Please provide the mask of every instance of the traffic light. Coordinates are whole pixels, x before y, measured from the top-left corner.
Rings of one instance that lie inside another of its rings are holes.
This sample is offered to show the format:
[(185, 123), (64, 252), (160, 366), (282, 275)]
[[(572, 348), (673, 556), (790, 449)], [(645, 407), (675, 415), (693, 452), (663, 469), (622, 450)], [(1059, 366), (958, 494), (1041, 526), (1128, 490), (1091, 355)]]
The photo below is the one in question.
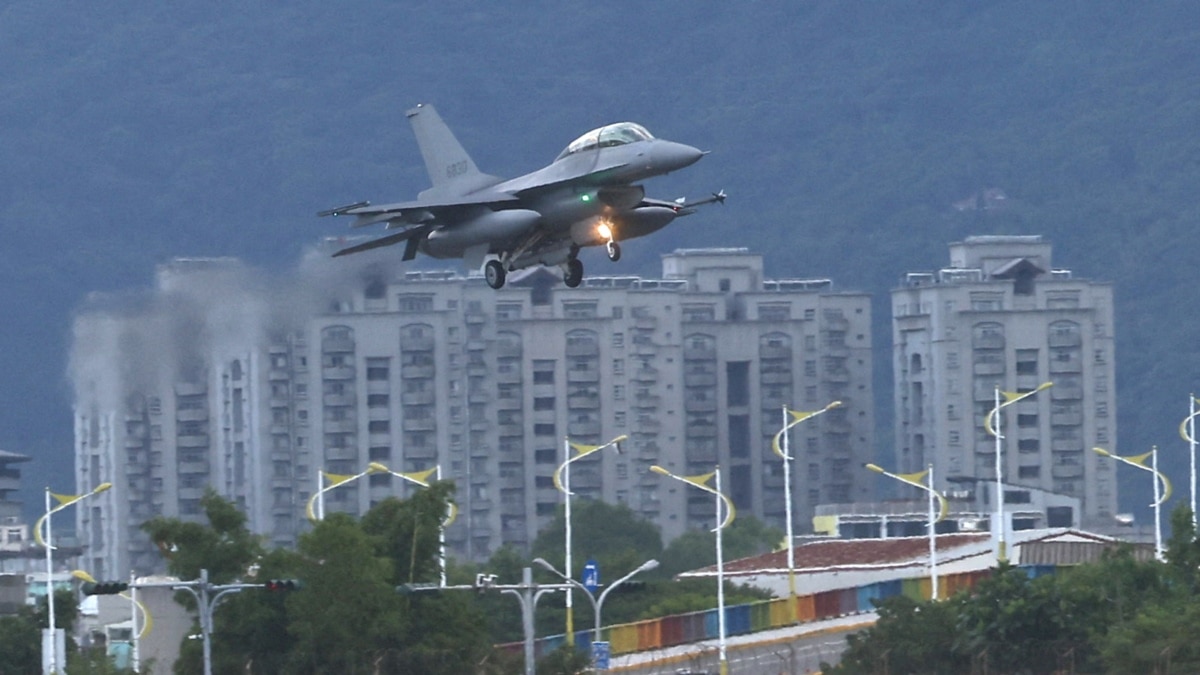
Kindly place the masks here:
[(263, 587), (269, 591), (291, 591), (298, 590), (303, 587), (301, 580), (295, 579), (274, 579), (266, 581)]
[(84, 595), (114, 595), (128, 590), (129, 586), (128, 582), (114, 581), (106, 581), (102, 582), (84, 582), (81, 586), (81, 590)]

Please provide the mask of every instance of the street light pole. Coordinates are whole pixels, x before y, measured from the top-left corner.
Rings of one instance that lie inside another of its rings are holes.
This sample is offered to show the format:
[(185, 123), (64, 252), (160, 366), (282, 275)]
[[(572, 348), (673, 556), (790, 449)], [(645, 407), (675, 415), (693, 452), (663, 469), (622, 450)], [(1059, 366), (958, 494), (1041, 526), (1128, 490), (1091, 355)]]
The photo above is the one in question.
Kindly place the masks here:
[(655, 559), (648, 560), (638, 567), (607, 586), (601, 593), (598, 598), (584, 584), (565, 575), (547, 561), (541, 558), (535, 558), (532, 562), (552, 573), (573, 586), (584, 591), (591, 602), (594, 612), (594, 618), (593, 641), (599, 641), (601, 637), (601, 631), (602, 625), (601, 612), (604, 601), (611, 591), (641, 572), (656, 569), (660, 563)]
[[(793, 501), (791, 491), (791, 478), (790, 429), (806, 420), (842, 405), (841, 401), (833, 401), (821, 410), (809, 412), (790, 411), (786, 405), (782, 406), (783, 416), (783, 426), (780, 432), (774, 437), (772, 445), (774, 452), (784, 460), (786, 516), (786, 538), (789, 596), (789, 615), (793, 623), (798, 623), (799, 619), (796, 597), (793, 522)], [(782, 448), (779, 446), (782, 437)]]
[[(929, 550), (931, 585), (931, 599), (936, 600), (939, 595), (939, 582), (937, 569), (935, 524), (946, 517), (948, 510), (948, 504), (944, 496), (934, 488), (933, 467), (930, 463), (925, 471), (911, 474), (896, 474), (885, 470), (881, 467), (871, 463), (867, 463), (865, 468), (921, 489), (928, 493), (928, 510), (927, 521), (929, 544)], [(936, 518), (934, 504), (935, 497), (940, 504), (940, 509)], [(928, 481), (923, 484), (922, 480)]]
[[(719, 637), (718, 646), (720, 675), (728, 675), (728, 665), (726, 647), (726, 629), (724, 595), (722, 531), (735, 517), (735, 508), (733, 502), (721, 490), (719, 465), (711, 473), (697, 476), (678, 476), (657, 465), (651, 465), (650, 471), (687, 483), (716, 496), (716, 526), (713, 531), (715, 531), (718, 586), (718, 625)], [(714, 478), (714, 487), (708, 487), (707, 481)], [(726, 513), (722, 519), (722, 505), (726, 506)]]
[(1196, 407), (1197, 399), (1194, 394), (1189, 394), (1189, 415), (1180, 423), (1179, 432), (1182, 438), (1189, 443), (1190, 469), (1190, 505), (1192, 513), (1192, 520), (1193, 530), (1197, 530), (1197, 467), (1195, 425), (1195, 419), (1200, 412)]
[[(62, 495), (50, 492), (49, 486), (45, 488), (45, 513), (34, 526), (35, 541), (45, 548), (47, 603), (49, 646), (47, 664), (47, 671), (53, 675), (58, 672), (57, 631), (55, 620), (55, 610), (53, 576), (53, 562), (52, 515), (87, 498), (112, 488), (112, 483), (105, 481), (89, 492), (81, 495)], [(41, 525), (45, 522), (45, 537), (41, 536)], [(51, 498), (59, 502), (58, 506), (51, 507)]]
[[(619, 443), (627, 439), (628, 435), (621, 435), (597, 447), (571, 443), (568, 437), (564, 437), (564, 450), (565, 460), (557, 469), (553, 477), (555, 486), (565, 495), (564, 513), (565, 525), (565, 558), (566, 578), (571, 579), (573, 575), (572, 558), (571, 492), (570, 487), (570, 463), (611, 446), (620, 452)], [(574, 646), (574, 632), (572, 592), (568, 589), (566, 597), (566, 644)], [(570, 456), (573, 448), (576, 452), (575, 456)]]
[[(1152, 446), (1151, 451), (1139, 455), (1126, 457), (1117, 455), (1099, 447), (1094, 447), (1093, 451), (1103, 456), (1110, 457), (1121, 462), (1152, 473), (1154, 501), (1152, 505), (1155, 513), (1155, 547), (1156, 559), (1161, 561), (1165, 559), (1161, 525), (1161, 506), (1170, 496), (1172, 492), (1171, 484), (1166, 476), (1157, 469), (1157, 446)], [(1145, 463), (1148, 457), (1152, 463), (1149, 467)], [(1160, 492), (1160, 479), (1162, 483), (1162, 491)]]
[[(1053, 382), (1047, 381), (1030, 391), (1024, 392), (1006, 392), (995, 386), (995, 406), (985, 419), (985, 429), (995, 437), (996, 525), (998, 531), (996, 556), (998, 564), (1007, 562), (1004, 507), (1003, 466), (1003, 437), (1000, 427), (1000, 411), (1004, 408), (1016, 403), (1052, 386)], [(1001, 403), (1001, 396), (1006, 400)]]
[[(315, 523), (324, 519), (325, 514), (323, 494), (338, 486), (347, 484), (370, 474), (380, 472), (380, 465), (373, 462), (363, 471), (357, 474), (347, 475), (334, 474), (318, 469), (318, 488), (308, 502), (306, 508), (306, 514), (310, 522)], [(328, 480), (328, 485), (322, 486), (323, 479)]]

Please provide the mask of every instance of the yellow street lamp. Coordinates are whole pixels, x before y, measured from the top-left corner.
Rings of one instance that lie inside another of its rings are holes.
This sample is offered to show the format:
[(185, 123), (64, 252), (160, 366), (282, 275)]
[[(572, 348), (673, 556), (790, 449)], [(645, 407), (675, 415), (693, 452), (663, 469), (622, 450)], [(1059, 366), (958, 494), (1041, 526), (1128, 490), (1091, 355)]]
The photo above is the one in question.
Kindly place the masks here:
[[(783, 426), (773, 439), (772, 448), (784, 461), (786, 516), (786, 538), (789, 596), (789, 615), (793, 623), (798, 623), (799, 619), (796, 603), (793, 522), (793, 502), (791, 492), (791, 479), (792, 471), (790, 467), (791, 458), (789, 444), (790, 430), (798, 424), (842, 405), (841, 401), (833, 401), (820, 410), (807, 412), (789, 410), (787, 406), (783, 406)], [(780, 442), (782, 438), (782, 449)]]
[[(716, 496), (716, 527), (711, 531), (715, 532), (718, 586), (719, 671), (721, 675), (728, 675), (728, 663), (726, 653), (726, 630), (723, 576), (722, 530), (734, 520), (735, 508), (731, 499), (721, 492), (720, 473), (719, 465), (711, 473), (694, 476), (678, 476), (657, 465), (651, 465), (650, 470), (654, 472), (691, 485)], [(709, 479), (714, 479), (714, 488), (708, 485)], [(726, 514), (722, 517), (722, 508), (724, 504)]]
[[(995, 437), (996, 522), (997, 534), (997, 562), (1007, 562), (1005, 533), (1006, 529), (1004, 511), (1003, 462), (1002, 458), (1004, 437), (1001, 433), (999, 413), (1002, 409), (1034, 395), (1052, 386), (1054, 382), (1046, 381), (1031, 391), (1021, 392), (1006, 392), (995, 386), (995, 406), (985, 418), (984, 424), (987, 431)], [(1000, 402), (1003, 396), (1004, 402)]]
[[(436, 480), (441, 480), (440, 465), (421, 471), (405, 473), (394, 471), (379, 462), (371, 462), (368, 468), (373, 468), (378, 472), (387, 473), (422, 487), (430, 488), (429, 477), (436, 475)], [(447, 507), (447, 515), (439, 529), (439, 552), (440, 584), (443, 588), (447, 585), (445, 544), (445, 529), (456, 520), (458, 510), (454, 501), (449, 501)]]
[[(46, 562), (46, 578), (49, 646), (47, 662), (47, 672), (54, 674), (58, 672), (57, 656), (57, 631), (55, 623), (55, 613), (52, 553), (54, 549), (52, 534), (52, 515), (74, 504), (112, 488), (112, 483), (105, 481), (89, 492), (79, 495), (68, 495), (52, 493), (48, 486), (45, 490), (45, 512), (34, 525), (34, 535), (36, 543), (45, 548)], [(45, 525), (45, 537), (41, 536), (43, 521)], [(51, 507), (51, 499), (58, 502), (57, 506)]]
[[(1171, 484), (1166, 475), (1159, 471), (1157, 465), (1157, 446), (1152, 446), (1151, 451), (1136, 456), (1120, 456), (1098, 447), (1094, 447), (1093, 451), (1102, 456), (1110, 457), (1121, 462), (1152, 473), (1154, 501), (1152, 505), (1155, 513), (1155, 545), (1156, 559), (1160, 561), (1165, 560), (1161, 526), (1161, 506), (1170, 496), (1172, 492)], [(1150, 466), (1145, 465), (1148, 458), (1151, 462)], [(1160, 492), (1160, 480), (1162, 488)]]
[[(306, 508), (306, 513), (309, 521), (315, 523), (324, 519), (324, 493), (336, 487), (347, 484), (370, 474), (386, 471), (386, 467), (373, 462), (363, 471), (357, 474), (349, 475), (335, 474), (322, 470), (318, 470), (318, 488), (308, 502)], [(323, 484), (328, 480), (328, 485)]]
[[(935, 525), (946, 517), (948, 510), (948, 503), (944, 496), (934, 488), (934, 477), (932, 464), (928, 465), (925, 471), (907, 474), (898, 474), (890, 472), (875, 464), (867, 463), (865, 468), (921, 489), (928, 493), (928, 516), (927, 520), (931, 584), (931, 599), (936, 600), (939, 596), (939, 585), (936, 554), (936, 538)], [(940, 503), (940, 508), (935, 516), (934, 498)]]
[(1189, 443), (1190, 453), (1190, 505), (1192, 513), (1192, 520), (1193, 530), (1197, 530), (1197, 469), (1195, 423), (1195, 419), (1200, 412), (1196, 405), (1200, 400), (1193, 394), (1189, 394), (1189, 401), (1190, 414), (1180, 423), (1179, 432), (1182, 438)]
[[(623, 434), (603, 444), (594, 446), (573, 443), (564, 436), (564, 453), (567, 458), (556, 470), (553, 476), (554, 485), (565, 495), (564, 513), (565, 525), (565, 572), (568, 579), (573, 578), (571, 524), (571, 497), (569, 464), (611, 446), (619, 453), (620, 449), (619, 444), (629, 437)], [(572, 590), (566, 590), (566, 641), (568, 645), (574, 645)], [(572, 449), (576, 453), (572, 457)]]

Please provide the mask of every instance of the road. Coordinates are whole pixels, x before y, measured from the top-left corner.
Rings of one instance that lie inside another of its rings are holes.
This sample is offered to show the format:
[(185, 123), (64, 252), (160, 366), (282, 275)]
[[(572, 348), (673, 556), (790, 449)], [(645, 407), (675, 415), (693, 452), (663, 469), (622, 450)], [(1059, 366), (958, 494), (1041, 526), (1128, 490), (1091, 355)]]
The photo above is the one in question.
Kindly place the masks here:
[[(805, 675), (818, 672), (821, 661), (837, 663), (844, 648), (846, 636), (873, 624), (877, 617), (873, 612), (728, 638), (726, 651), (730, 675)], [(698, 643), (613, 657), (609, 672), (625, 675), (675, 675), (682, 672), (718, 673), (718, 647), (716, 639)]]

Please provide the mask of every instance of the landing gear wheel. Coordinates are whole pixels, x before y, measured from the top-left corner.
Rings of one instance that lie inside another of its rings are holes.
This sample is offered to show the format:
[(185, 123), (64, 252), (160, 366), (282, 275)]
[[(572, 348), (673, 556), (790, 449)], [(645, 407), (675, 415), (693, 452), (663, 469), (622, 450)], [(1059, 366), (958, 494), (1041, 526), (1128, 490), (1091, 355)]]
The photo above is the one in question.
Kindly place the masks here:
[(607, 255), (611, 262), (615, 262), (619, 261), (621, 257), (621, 250), (619, 244), (614, 241), (609, 241), (606, 246)]
[(501, 262), (493, 259), (488, 261), (485, 265), (484, 270), (485, 279), (488, 285), (494, 289), (500, 289), (505, 285), (506, 272)]
[(576, 258), (572, 258), (567, 261), (564, 271), (564, 282), (567, 287), (574, 288), (579, 286), (582, 281), (584, 273), (584, 267), (582, 262)]

